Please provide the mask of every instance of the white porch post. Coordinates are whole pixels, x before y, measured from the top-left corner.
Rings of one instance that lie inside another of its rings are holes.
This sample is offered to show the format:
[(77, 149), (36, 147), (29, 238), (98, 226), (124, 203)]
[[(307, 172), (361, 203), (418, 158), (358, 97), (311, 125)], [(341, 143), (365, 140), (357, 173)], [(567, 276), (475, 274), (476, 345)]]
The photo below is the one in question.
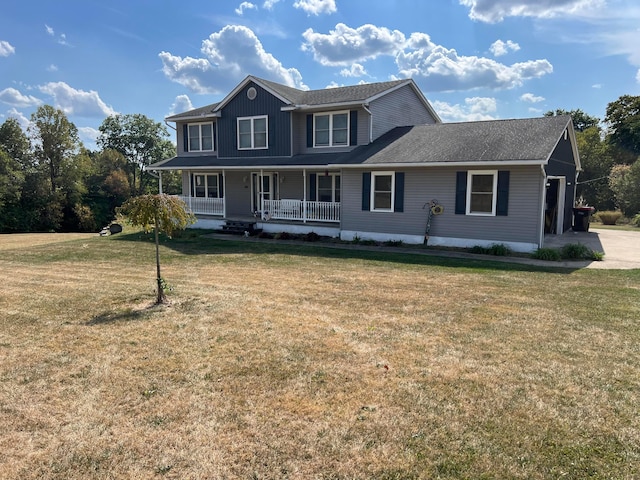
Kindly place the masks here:
[(159, 194), (162, 194), (163, 192), (162, 176), (162, 172), (161, 170), (157, 173), (159, 173)]
[(226, 218), (226, 195), (227, 191), (226, 186), (226, 172), (223, 168), (222, 173), (222, 185), (223, 195), (222, 199), (223, 203), (223, 218)]
[(303, 169), (303, 223), (306, 223), (307, 219), (307, 201), (306, 180), (306, 169)]
[(192, 183), (193, 179), (192, 178), (192, 172), (189, 170), (187, 171), (188, 175), (188, 179), (189, 197), (188, 195), (189, 203), (189, 208), (193, 213), (192, 202), (193, 188)]

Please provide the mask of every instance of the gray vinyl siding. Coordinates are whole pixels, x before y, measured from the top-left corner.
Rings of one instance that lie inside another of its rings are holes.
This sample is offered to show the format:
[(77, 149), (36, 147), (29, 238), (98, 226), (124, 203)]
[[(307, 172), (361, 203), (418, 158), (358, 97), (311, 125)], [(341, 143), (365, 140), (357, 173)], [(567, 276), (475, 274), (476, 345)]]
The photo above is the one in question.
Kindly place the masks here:
[[(184, 157), (194, 156), (209, 155), (216, 155), (217, 153), (218, 145), (217, 124), (215, 120), (208, 120), (210, 121), (196, 122), (198, 121), (181, 122), (177, 123), (176, 126), (177, 151), (177, 155)], [(184, 125), (196, 124), (199, 123), (213, 123), (214, 133), (214, 151), (196, 152), (189, 152), (184, 149)]]
[(576, 167), (571, 144), (569, 137), (567, 135), (567, 139), (562, 138), (556, 146), (547, 166), (545, 168), (547, 175), (554, 176), (564, 176), (566, 180), (565, 206), (563, 231), (569, 230), (572, 225), (573, 208), (575, 200)]
[(225, 174), (225, 198), (227, 218), (251, 216), (251, 176), (249, 172), (226, 171)]
[(539, 166), (531, 167), (513, 167), (506, 169), (510, 171), (509, 208), (508, 216), (498, 216), (486, 217), (455, 214), (456, 171), (466, 170), (461, 168), (422, 168), (399, 170), (405, 172), (404, 212), (378, 212), (362, 211), (362, 170), (343, 170), (342, 181), (342, 216), (341, 228), (348, 231), (414, 235), (424, 235), (427, 221), (427, 208), (422, 208), (434, 198), (445, 208), (443, 214), (432, 219), (430, 236), (484, 240), (500, 242), (515, 242), (538, 243), (539, 229), (541, 220), (539, 211), (541, 203), (540, 194), (543, 179)]
[(434, 119), (413, 89), (408, 84), (371, 102), (368, 109), (372, 112), (373, 124), (373, 138), (374, 140), (395, 127), (436, 123)]
[[(218, 123), (219, 157), (224, 158), (240, 157), (239, 158), (254, 157), (291, 156), (291, 117), (290, 112), (282, 112), (281, 108), (286, 104), (253, 82), (249, 82), (222, 110)], [(268, 115), (268, 149), (238, 150), (237, 145), (237, 117), (254, 117)], [(253, 100), (248, 100), (247, 91), (251, 86), (257, 89), (257, 97)]]
[[(356, 146), (334, 147), (312, 148), (307, 148), (307, 115), (313, 113), (305, 112), (296, 112), (292, 114), (293, 130), (293, 150), (295, 154), (346, 152), (353, 150)], [(364, 145), (369, 143), (369, 115), (361, 108), (357, 110), (357, 144)], [(331, 113), (332, 110), (322, 110), (315, 113)], [(333, 111), (356, 110), (357, 109), (339, 109)]]

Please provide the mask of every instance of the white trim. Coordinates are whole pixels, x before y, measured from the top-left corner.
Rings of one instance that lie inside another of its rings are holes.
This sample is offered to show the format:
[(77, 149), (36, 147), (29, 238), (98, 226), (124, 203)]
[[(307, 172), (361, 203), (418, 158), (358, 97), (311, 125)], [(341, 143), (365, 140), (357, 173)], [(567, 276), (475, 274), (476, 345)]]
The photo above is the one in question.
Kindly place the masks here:
[[(558, 180), (557, 205), (556, 203), (557, 213), (556, 225), (555, 227), (556, 235), (562, 235), (564, 232), (564, 213), (566, 204), (565, 200), (566, 196), (566, 187), (567, 185), (565, 176), (547, 176), (545, 180), (545, 194), (544, 196), (546, 205), (546, 185), (549, 180)], [(546, 212), (546, 208), (542, 210)]]
[(215, 113), (217, 113), (225, 106), (247, 85), (252, 82), (259, 86), (280, 100), (284, 103), (290, 105), (291, 101), (283, 97), (263, 83), (257, 78), (253, 76), (249, 75), (232, 90), (228, 95), (224, 97), (222, 101), (218, 103), (214, 110)]
[[(214, 128), (214, 122), (192, 122), (190, 123), (186, 123), (187, 127), (187, 142), (188, 150), (184, 153), (197, 152), (212, 152), (216, 151)], [(202, 141), (203, 137), (202, 132), (202, 125), (211, 125), (211, 137), (212, 149), (202, 149)], [(191, 142), (190, 127), (198, 126), (199, 133), (198, 137), (201, 148), (197, 150), (191, 148)]]
[(497, 244), (503, 244), (513, 251), (521, 253), (530, 253), (534, 251), (538, 248), (538, 245), (534, 243), (522, 242), (510, 242), (497, 239), (493, 240), (457, 238), (453, 237), (445, 237), (429, 236), (428, 245), (433, 246), (442, 246), (458, 248), (471, 248), (475, 246), (479, 246), (487, 248)]
[[(395, 171), (371, 171), (370, 198), (370, 212), (394, 212), (395, 204)], [(375, 208), (375, 178), (378, 176), (391, 176), (391, 204), (389, 209)]]
[[(467, 173), (466, 205), (466, 215), (475, 216), (496, 216), (497, 194), (497, 182), (498, 170), (469, 170)], [(471, 211), (471, 204), (473, 177), (481, 175), (490, 175), (493, 177), (492, 192), (492, 208), (491, 212), (475, 212)]]
[[(259, 116), (237, 117), (237, 149), (242, 151), (251, 150), (265, 150), (269, 148), (269, 137), (268, 133), (269, 129), (268, 115), (261, 115)], [(251, 131), (250, 130), (251, 140), (251, 147), (240, 147), (240, 128), (239, 126), (241, 121), (250, 121)], [(256, 147), (255, 144), (255, 120), (259, 120), (264, 118), (265, 122), (265, 147)]]
[[(347, 147), (350, 145), (350, 110), (340, 110), (342, 111), (328, 112), (318, 112), (313, 114), (313, 148)], [(316, 118), (319, 116), (329, 116), (329, 124), (328, 128), (329, 134), (329, 143), (326, 145), (318, 145), (316, 138)], [(346, 115), (347, 116), (346, 129), (346, 143), (335, 144), (333, 139), (334, 131), (333, 122), (334, 124), (334, 116), (339, 115)]]
[[(190, 197), (197, 198), (224, 198), (220, 195), (221, 189), (221, 183), (220, 178), (221, 176), (219, 172), (211, 172), (191, 171), (189, 180), (190, 184)], [(195, 191), (196, 186), (196, 182), (195, 177), (200, 176), (204, 177), (204, 191), (205, 195), (201, 197), (196, 196)], [(208, 176), (216, 176), (216, 197), (209, 197), (208, 194), (209, 187), (208, 182)]]
[(364, 240), (369, 240), (381, 242), (392, 241), (401, 241), (407, 244), (422, 244), (425, 238), (421, 235), (396, 234), (375, 232), (368, 232), (345, 230), (340, 231), (340, 239), (344, 241), (353, 241), (357, 238)]

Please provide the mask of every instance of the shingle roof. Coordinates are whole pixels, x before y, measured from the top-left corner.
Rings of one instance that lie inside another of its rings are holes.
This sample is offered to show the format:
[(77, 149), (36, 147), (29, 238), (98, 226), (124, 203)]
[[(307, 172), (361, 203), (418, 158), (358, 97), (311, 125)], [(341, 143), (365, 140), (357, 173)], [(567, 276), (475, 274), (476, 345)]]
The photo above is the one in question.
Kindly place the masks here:
[(200, 117), (212, 115), (215, 109), (219, 103), (215, 103), (184, 112), (173, 115), (166, 118), (167, 121), (172, 121), (189, 118)]
[(348, 160), (348, 164), (391, 164), (395, 163), (410, 164), (427, 164), (461, 162), (506, 162), (510, 161), (525, 162), (546, 162), (572, 119), (568, 115), (536, 118), (437, 124), (395, 128), (371, 144), (359, 147), (350, 154)]
[(393, 81), (363, 84), (359, 85), (305, 91), (282, 85), (277, 83), (254, 77), (258, 81), (262, 83), (295, 105), (322, 105), (336, 103), (362, 102), (406, 82), (407, 84), (407, 79)]
[(295, 155), (291, 157), (242, 158), (220, 159), (214, 156), (190, 157), (177, 157), (154, 165), (163, 168), (223, 167), (227, 168), (259, 166), (324, 166), (391, 165), (396, 164), (409, 165), (467, 163), (487, 164), (501, 162), (542, 164), (546, 163), (571, 121), (570, 115), (534, 118), (422, 125), (395, 128), (370, 144), (360, 146), (350, 152)]

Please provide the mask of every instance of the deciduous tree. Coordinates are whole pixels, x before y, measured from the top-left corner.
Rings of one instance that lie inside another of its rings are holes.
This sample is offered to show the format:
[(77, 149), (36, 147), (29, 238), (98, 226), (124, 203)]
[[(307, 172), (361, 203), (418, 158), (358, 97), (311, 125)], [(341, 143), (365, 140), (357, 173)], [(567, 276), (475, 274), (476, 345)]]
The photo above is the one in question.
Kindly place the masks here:
[(118, 210), (135, 226), (140, 226), (147, 232), (154, 230), (156, 253), (156, 270), (157, 294), (156, 303), (160, 304), (166, 302), (165, 286), (161, 274), (159, 246), (159, 233), (163, 232), (170, 237), (176, 230), (181, 230), (194, 223), (196, 219), (183, 201), (176, 197), (163, 194), (149, 194), (131, 198)]
[(640, 155), (640, 96), (623, 95), (617, 100), (608, 104), (606, 111), (605, 121), (609, 126), (610, 131), (609, 134), (610, 141), (617, 146), (627, 151), (631, 154), (629, 163), (635, 162)]

